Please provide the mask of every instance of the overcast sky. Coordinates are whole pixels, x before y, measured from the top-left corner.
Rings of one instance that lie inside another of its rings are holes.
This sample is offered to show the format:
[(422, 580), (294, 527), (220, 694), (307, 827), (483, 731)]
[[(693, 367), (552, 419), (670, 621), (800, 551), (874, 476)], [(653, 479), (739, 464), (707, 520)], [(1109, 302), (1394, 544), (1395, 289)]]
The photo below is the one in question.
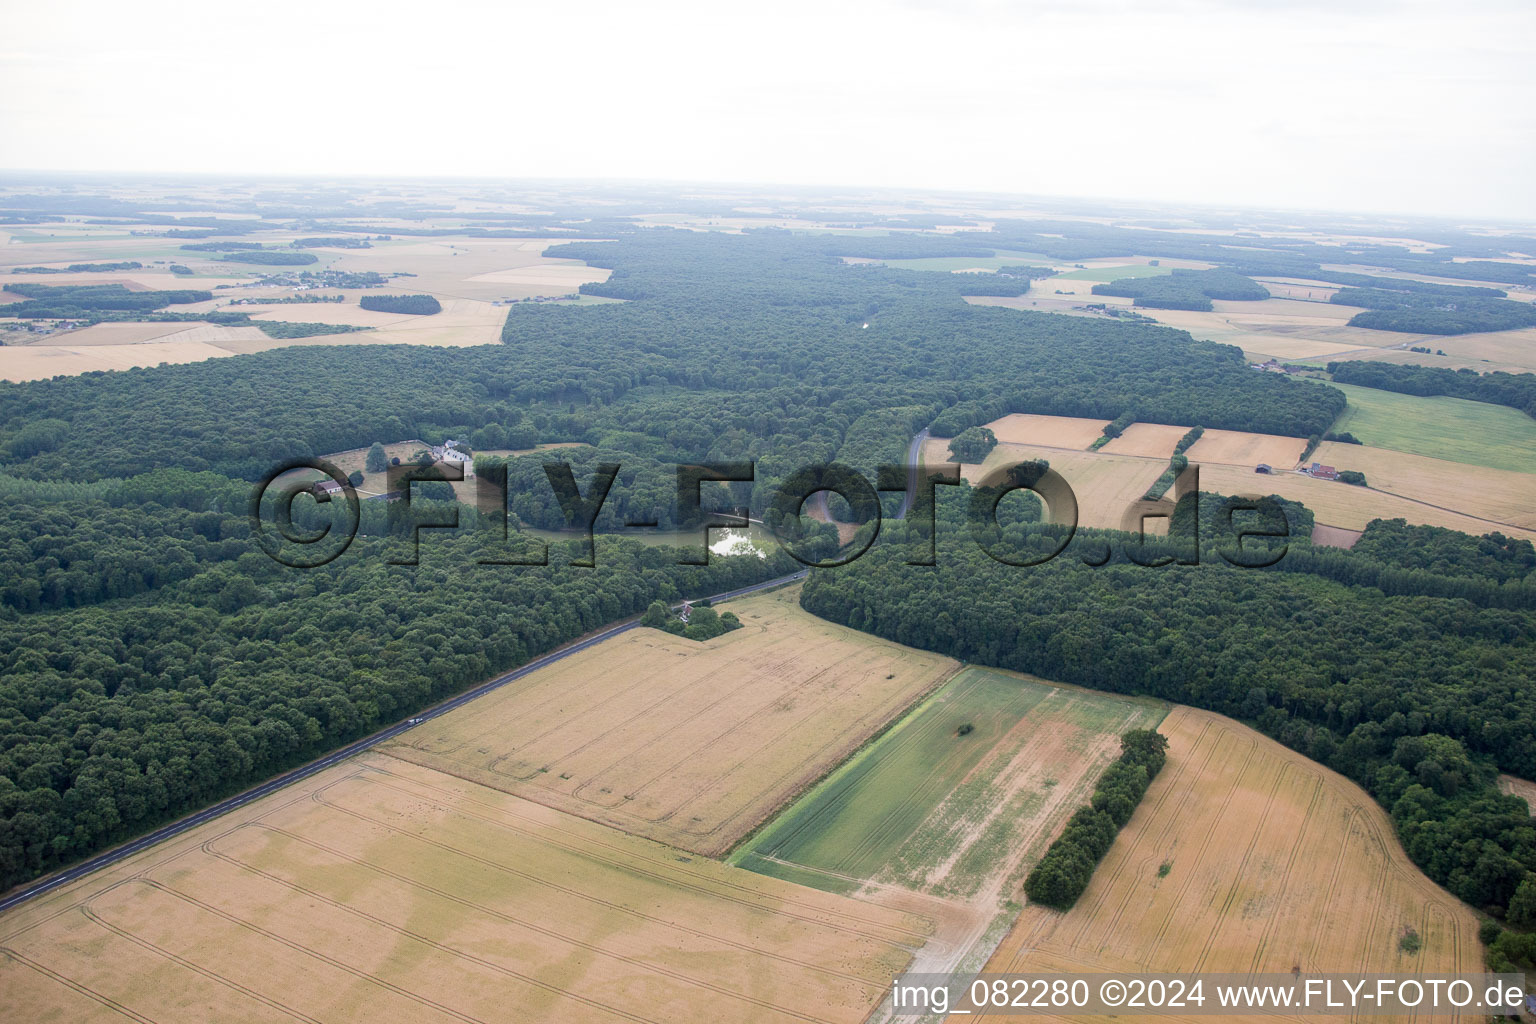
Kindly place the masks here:
[(349, 2), (4, 2), (0, 14), (0, 166), (37, 169), (675, 179), (934, 188), (1536, 220), (1536, 1), (1388, 3), (1375, 0), (1097, 0), (760, 3), (581, 0), (575, 3)]

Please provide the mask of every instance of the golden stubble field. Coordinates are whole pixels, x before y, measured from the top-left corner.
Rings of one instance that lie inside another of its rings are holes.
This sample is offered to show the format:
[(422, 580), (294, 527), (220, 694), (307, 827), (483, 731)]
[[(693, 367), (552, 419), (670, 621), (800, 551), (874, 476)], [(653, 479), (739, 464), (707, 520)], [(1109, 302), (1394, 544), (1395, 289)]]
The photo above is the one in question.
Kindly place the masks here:
[(1192, 463), (1233, 465), (1251, 468), (1267, 463), (1277, 469), (1292, 469), (1296, 467), (1306, 446), (1305, 439), (1273, 435), (1214, 429), (1205, 429), (1201, 436), (1185, 453)]
[(1430, 348), (1428, 353), (1412, 352), (1405, 349), (1377, 349), (1351, 354), (1343, 358), (1457, 369), (1467, 368), (1483, 373), (1499, 371), (1514, 373), (1536, 372), (1536, 327), (1514, 330), (1427, 338), (1414, 342), (1410, 347)]
[(1125, 429), (1120, 436), (1111, 440), (1098, 451), (1111, 455), (1128, 455), (1166, 459), (1171, 457), (1178, 442), (1189, 431), (1188, 427), (1136, 422)]
[[(1079, 526), (1119, 530), (1123, 527), (1127, 510), (1142, 497), (1167, 466), (1169, 460), (1129, 455), (1116, 455), (1035, 445), (999, 443), (981, 465), (962, 465), (961, 472), (966, 482), (974, 484), (1006, 466), (1030, 460), (1044, 460), (1067, 481), (1076, 496)], [(924, 461), (929, 464), (948, 461), (948, 439), (929, 439), (923, 450)], [(1166, 532), (1166, 520), (1149, 520), (1146, 525), (1149, 533)], [(1053, 518), (1059, 513), (1053, 509), (1049, 515)]]
[(921, 917), (724, 867), (429, 769), (370, 752), (0, 917), (0, 982), (7, 1020), (35, 1022), (137, 1021), (152, 1024), (192, 1021), (608, 1022), (805, 1021), (850, 1024), (863, 1020), (932, 929)]
[[(1363, 530), (1372, 519), (1401, 518), (1411, 524), (1437, 526), (1477, 535), (1499, 530), (1507, 535), (1536, 540), (1536, 531), (1490, 518), (1480, 518), (1480, 513), (1502, 514), (1497, 490), (1485, 492), (1479, 483), (1452, 498), (1465, 512), (1439, 507), (1426, 501), (1374, 489), (1318, 479), (1298, 473), (1255, 474), (1251, 469), (1213, 464), (1200, 466), (1201, 489), (1228, 495), (1274, 494), (1301, 502), (1314, 512), (1317, 523), (1352, 530)], [(1448, 480), (1494, 480), (1500, 476), (1498, 471), (1448, 463)], [(1364, 456), (1340, 457), (1339, 468), (1348, 469), (1369, 465)], [(1376, 484), (1376, 477), (1365, 469), (1369, 483)], [(1406, 491), (1410, 494), (1428, 494), (1424, 491)]]
[[(1067, 914), (1029, 905), (984, 969), (989, 972), (1291, 972), (1365, 972), (1425, 975), (1482, 970), (1477, 915), (1430, 881), (1407, 858), (1384, 811), (1358, 786), (1251, 730), (1215, 714), (1178, 707), (1159, 726), (1170, 742), (1169, 761), (1099, 867), (1079, 903)], [(1410, 928), (1420, 936), (1423, 948), (1416, 955), (1401, 951), (1398, 943)]]
[[(1300, 501), (1313, 511), (1318, 525), (1360, 531), (1374, 518), (1401, 518), (1411, 524), (1438, 526), (1477, 535), (1497, 530), (1513, 536), (1536, 539), (1536, 474), (1492, 469), (1369, 446), (1323, 442), (1308, 460), (1365, 473), (1370, 487), (1357, 487), (1292, 472), (1305, 448), (1304, 439), (1207, 428), (1186, 454), (1199, 467), (1201, 489), (1226, 495), (1275, 495)], [(1072, 486), (1078, 500), (1081, 526), (1122, 529), (1125, 511), (1158, 478), (1185, 427), (1138, 422), (1098, 451), (1079, 450), (1096, 438), (1103, 424), (1094, 419), (1014, 414), (989, 423), (1001, 441), (981, 465), (962, 465), (962, 475), (971, 484), (1008, 465), (1032, 459), (1046, 459)], [(922, 454), (927, 463), (949, 461), (947, 439), (932, 438)], [(1166, 532), (1166, 521), (1148, 520), (1149, 532)], [(1262, 461), (1276, 470), (1268, 475), (1253, 471)], [(1006, 438), (1035, 439), (1032, 443), (1003, 443)]]
[(1058, 448), (1085, 449), (1100, 437), (1108, 420), (1031, 414), (1010, 414), (985, 424), (994, 434), (1000, 443), (1039, 445)]
[(445, 300), (452, 298), (487, 300), (560, 295), (573, 292), (583, 283), (605, 281), (609, 270), (589, 267), (579, 261), (543, 257), (544, 250), (566, 239), (490, 239), (467, 236), (450, 236), (430, 239), (406, 238), (374, 243), (371, 249), (341, 250), (331, 269), (350, 271), (410, 272), (416, 277), (397, 279), (380, 291), (427, 292)]
[(1365, 473), (1371, 488), (1428, 505), (1425, 515), (1440, 510), (1486, 519), (1488, 531), (1502, 526), (1536, 531), (1536, 465), (1527, 473), (1477, 466), (1371, 446), (1323, 442), (1313, 457), (1318, 462)]
[(931, 691), (959, 667), (951, 659), (906, 648), (816, 618), (798, 608), (798, 586), (728, 603), (744, 627), (702, 644), (643, 627), (564, 659), (513, 686), (504, 687), (381, 748), (391, 755), (703, 855), (721, 855), (785, 802), (804, 790), (891, 720)]
[[(4, 248), (5, 266), (144, 259), (146, 248), (196, 269), (196, 276), (181, 277), (150, 265), (143, 270), (39, 276), (0, 273), (0, 288), (9, 280), (52, 285), (118, 283), (133, 289), (216, 289), (212, 301), (172, 307), (179, 312), (241, 311), (257, 319), (373, 327), (373, 331), (275, 340), (254, 327), (218, 327), (204, 323), (107, 324), (35, 339), (20, 335), (0, 349), (0, 380), (23, 381), (87, 372), (190, 362), (295, 345), (413, 344), (460, 347), (498, 343), (508, 310), (494, 301), (574, 294), (581, 284), (606, 280), (610, 272), (572, 260), (544, 257), (543, 251), (561, 239), (485, 239), (472, 236), (375, 241), (369, 249), (313, 249), (322, 262), (304, 269), (410, 273), (376, 289), (327, 289), (324, 294), (344, 294), (345, 303), (230, 305), (233, 298), (282, 296), (279, 289), (242, 287), (263, 274), (292, 269), (222, 263), (207, 253), (182, 251), (174, 240), (86, 236), (76, 239), (43, 240)], [(440, 298), (444, 311), (430, 316), (406, 316), (361, 310), (356, 301), (364, 294), (428, 293)], [(291, 231), (249, 236), (268, 245), (284, 244), (296, 237)]]

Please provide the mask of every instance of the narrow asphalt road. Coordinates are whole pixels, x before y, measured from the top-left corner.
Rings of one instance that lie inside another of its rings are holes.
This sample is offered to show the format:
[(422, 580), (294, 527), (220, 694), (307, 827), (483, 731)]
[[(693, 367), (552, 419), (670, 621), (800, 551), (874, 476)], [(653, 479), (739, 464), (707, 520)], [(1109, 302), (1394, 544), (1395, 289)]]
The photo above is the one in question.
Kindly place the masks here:
[[(450, 712), (492, 691), (573, 654), (636, 627), (639, 619), (633, 619), (607, 628), (584, 639), (545, 655), (371, 735), (344, 746), (319, 759), (279, 775), (257, 786), (162, 827), (124, 845), (107, 851), (51, 876), (0, 900), (0, 913), (126, 858), (148, 847), (178, 835), (201, 824), (326, 769), (347, 758), (380, 744), (421, 723)], [(808, 570), (709, 597), (712, 603), (780, 586), (806, 577)]]
[(929, 428), (923, 428), (912, 440), (906, 453), (906, 462), (908, 473), (907, 489), (901, 507), (896, 517), (904, 520), (914, 503), (918, 484), (922, 446), (929, 439), (930, 433)]
[[(929, 428), (925, 428), (914, 436), (908, 447), (905, 460), (908, 476), (906, 490), (900, 510), (896, 513), (895, 518), (904, 519), (914, 503), (919, 476), (921, 451), (922, 445), (929, 439), (930, 433)], [(818, 491), (811, 496), (812, 508), (812, 516), (826, 522), (832, 522), (828, 504), (829, 491)]]

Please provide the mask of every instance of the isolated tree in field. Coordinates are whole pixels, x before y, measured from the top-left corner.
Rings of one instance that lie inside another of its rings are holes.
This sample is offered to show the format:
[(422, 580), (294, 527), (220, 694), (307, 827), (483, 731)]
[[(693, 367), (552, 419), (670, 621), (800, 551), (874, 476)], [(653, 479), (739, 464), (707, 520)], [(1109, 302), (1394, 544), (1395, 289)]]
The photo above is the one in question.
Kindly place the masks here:
[(354, 488), (362, 485), (364, 481), (364, 474), (359, 471), (354, 471), (348, 475), (348, 481)]
[(365, 470), (369, 473), (385, 472), (389, 465), (387, 453), (381, 443), (375, 441), (368, 451), (365, 461)]
[(965, 430), (951, 440), (949, 448), (950, 455), (959, 463), (976, 464), (983, 462), (998, 442), (996, 436), (988, 427), (976, 426)]

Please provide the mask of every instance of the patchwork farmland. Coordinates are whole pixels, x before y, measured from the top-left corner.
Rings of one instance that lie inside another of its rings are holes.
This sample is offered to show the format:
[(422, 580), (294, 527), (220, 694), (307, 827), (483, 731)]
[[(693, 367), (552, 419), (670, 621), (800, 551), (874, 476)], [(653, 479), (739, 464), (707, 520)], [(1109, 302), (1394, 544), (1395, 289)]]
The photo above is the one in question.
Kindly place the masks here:
[(1101, 771), (1119, 754), (1118, 737), (1129, 729), (1154, 727), (1167, 711), (1166, 704), (1056, 686), (1014, 673), (970, 667), (735, 851), (730, 863), (820, 888), (880, 900), (896, 888), (953, 903), (955, 915), (972, 918), (972, 940), (1005, 909), (1022, 878), (1074, 810), (1086, 801)]
[[(1334, 773), (1231, 720), (1179, 706), (1158, 727), (1170, 740), (1169, 759), (1074, 908), (1065, 914), (1029, 905), (984, 969), (990, 972), (1201, 971), (1231, 972), (1348, 971), (1426, 975), (1482, 970), (1476, 914), (1431, 882), (1407, 860), (1385, 813), (1365, 792)], [(1423, 945), (1416, 955), (1400, 949), (1400, 941), (1411, 929)]]
[[(1336, 964), (1371, 970), (1476, 968), (1475, 918), (1409, 866), (1382, 811), (1342, 778), (1223, 717), (1149, 700), (1075, 689), (1004, 671), (968, 667), (833, 626), (799, 611), (794, 587), (730, 603), (746, 627), (703, 644), (644, 629), (605, 641), (370, 751), (6, 915), (0, 935), (0, 983), (23, 1020), (331, 1019), (368, 1011), (413, 1020), (866, 1021), (900, 970), (1019, 970), (1253, 970)], [(1065, 915), (1017, 903), (1019, 883), (1115, 755), (1121, 732), (1154, 726), (1170, 737), (1170, 759), (1075, 909)], [(1422, 959), (1405, 966), (1396, 941), (1410, 927), (1423, 939)], [(709, 860), (783, 807), (729, 857), (743, 872)]]
[(807, 788), (905, 709), (930, 692), (959, 666), (949, 659), (895, 645), (815, 618), (797, 607), (798, 587), (731, 602), (744, 628), (702, 643), (648, 629), (636, 630), (565, 659), (517, 687), (507, 687), (407, 734), (382, 749), (399, 757), (700, 854), (721, 855), (788, 799)]
[[(1374, 518), (1394, 518), (1478, 535), (1494, 531), (1536, 540), (1536, 431), (1527, 417), (1512, 409), (1448, 398), (1429, 399), (1334, 384), (1347, 392), (1350, 403), (1334, 430), (1356, 432), (1364, 444), (1323, 442), (1307, 460), (1365, 473), (1369, 487), (1350, 486), (1293, 472), (1307, 444), (1305, 439), (1207, 428), (1185, 454), (1201, 469), (1201, 489), (1228, 495), (1274, 494), (1305, 503), (1323, 526), (1359, 532)], [(987, 423), (1000, 441), (982, 464), (961, 466), (964, 478), (973, 485), (1006, 467), (1027, 460), (1045, 460), (1070, 483), (1078, 499), (1081, 526), (1125, 529), (1124, 513), (1162, 472), (1187, 426), (1137, 422), (1096, 451), (1087, 449), (1102, 433), (1104, 422), (1089, 418), (1014, 414)], [(925, 463), (949, 462), (948, 439), (930, 438), (922, 451)], [(1146, 524), (1153, 533), (1166, 529), (1164, 520)], [(1274, 468), (1268, 476), (1253, 473), (1261, 463)]]
[[(1143, 495), (1167, 465), (1167, 458), (1156, 460), (1144, 457), (1107, 455), (1100, 452), (1079, 451), (1035, 445), (999, 443), (981, 465), (962, 465), (962, 476), (969, 483), (976, 484), (995, 471), (1027, 460), (1045, 460), (1069, 482), (1077, 498), (1079, 521), (1084, 526), (1120, 529), (1126, 510)], [(924, 447), (923, 458), (929, 463), (949, 461), (948, 439), (930, 439)]]
[(862, 1021), (932, 928), (919, 917), (694, 859), (516, 797), (386, 756), (368, 753), (8, 914), (0, 923), (0, 978), (8, 1019), (45, 1022), (238, 1020), (551, 1021)]
[[(219, 289), (211, 301), (175, 306), (176, 312), (242, 312), (256, 321), (321, 323), (370, 327), (370, 331), (289, 339), (270, 337), (251, 325), (224, 326), (197, 322), (163, 323), (109, 323), (9, 341), (0, 364), (0, 380), (27, 381), (58, 375), (192, 362), (295, 345), (409, 344), (457, 347), (497, 344), (507, 311), (497, 301), (570, 296), (584, 283), (606, 280), (609, 271), (567, 259), (544, 257), (544, 250), (561, 239), (494, 240), (456, 235), (428, 241), (374, 239), (366, 249), (319, 248), (309, 250), (321, 261), (306, 269), (409, 274), (386, 289), (429, 293), (441, 299), (443, 312), (427, 317), (371, 312), (357, 307), (361, 289), (325, 288), (323, 293), (343, 295), (344, 303), (235, 304), (235, 300), (293, 295), (294, 291), (254, 283), (268, 267), (238, 267), (202, 252), (185, 251), (167, 240), (86, 237), (81, 243), (42, 241), (8, 246), (0, 270), (0, 290), (7, 282), (38, 283), (37, 276), (10, 272), (13, 266), (67, 262), (72, 259), (170, 260), (190, 267), (190, 277), (153, 269), (49, 274), (45, 284), (121, 284), (131, 289)], [(258, 236), (267, 245), (285, 245), (297, 237), (291, 232), (276, 231)]]

